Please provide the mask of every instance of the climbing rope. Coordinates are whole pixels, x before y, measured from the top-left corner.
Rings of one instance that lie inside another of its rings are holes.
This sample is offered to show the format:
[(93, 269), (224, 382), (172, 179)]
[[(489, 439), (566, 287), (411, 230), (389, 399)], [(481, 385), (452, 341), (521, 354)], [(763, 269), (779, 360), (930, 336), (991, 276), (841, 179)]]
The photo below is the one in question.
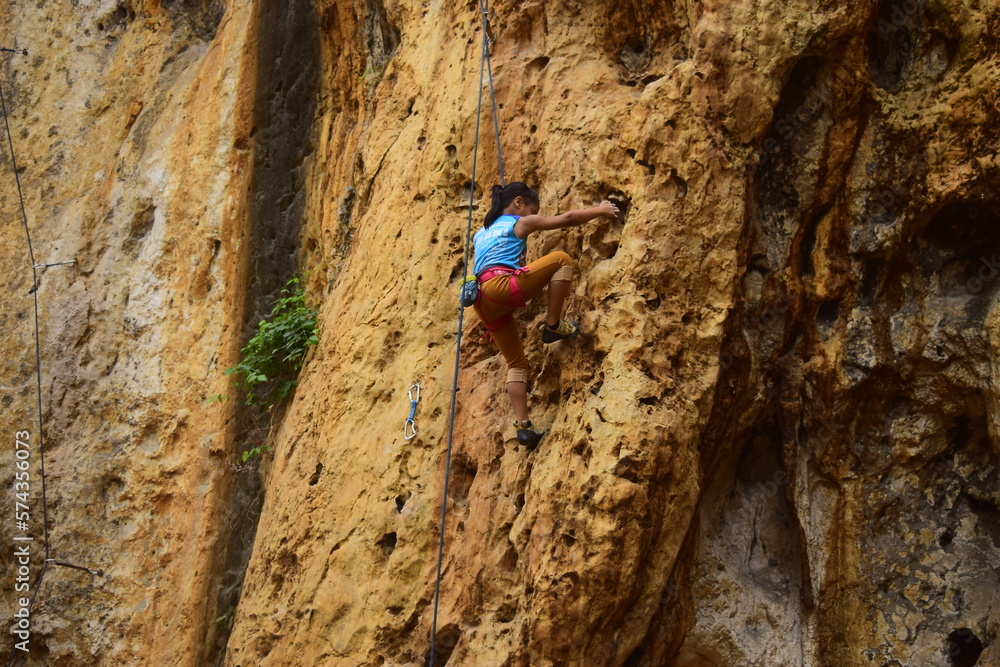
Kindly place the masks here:
[(409, 415), (404, 425), (403, 434), (404, 432), (404, 440), (410, 440), (418, 434), (414, 422), (414, 418), (420, 395), (420, 387), (419, 383), (415, 383), (409, 388), (408, 395), (411, 405)]
[[(32, 288), (30, 292), (33, 296), (34, 304), (34, 329), (36, 372), (36, 394), (38, 417), (38, 447), (42, 493), (43, 529), (45, 556), (41, 570), (34, 584), (34, 589), (27, 608), (29, 616), (50, 563), (64, 567), (85, 571), (93, 575), (102, 576), (104, 572), (56, 560), (50, 557), (50, 548), (47, 513), (46, 479), (44, 461), (44, 426), (42, 404), (42, 391), (40, 349), (38, 287), (39, 270), (52, 266), (75, 264), (76, 260), (46, 264), (38, 264), (35, 259), (13, 142), (10, 130), (7, 110), (2, 85), (0, 85), (0, 108), (3, 114), (4, 126), (9, 147), (24, 229), (27, 241), (29, 258), (32, 269)], [(26, 49), (20, 50), (0, 48), (0, 52), (28, 55)], [(17, 650), (16, 646), (12, 649), (7, 663), (8, 667), (12, 664)]]
[(488, 0), (481, 0), (480, 9), (483, 16), (484, 28), (484, 39), (486, 43), (484, 47), (484, 56), (488, 77), (494, 125), (498, 162), (498, 170), (502, 186), (506, 186), (500, 134), (499, 118), (494, 86), (489, 48), (495, 40), (492, 36), (492, 32), (489, 22), (493, 15), (488, 11)]
[[(463, 265), (464, 271), (463, 275), (468, 275), (470, 252), (472, 236), (472, 221), (474, 208), (475, 190), (482, 109), (484, 74), (489, 69), (489, 87), (493, 113), (499, 172), (502, 185), (506, 185), (504, 176), (499, 121), (492, 75), (490, 50), (492, 30), (490, 23), (492, 17), (488, 7), (488, 0), (479, 0), (479, 6), (483, 27), (483, 34), (473, 157), (469, 195), (468, 215)], [(436, 634), (438, 617), (447, 513), (447, 502), (449, 486), (461, 352), (464, 309), (459, 305), (454, 370), (445, 465), (445, 476), (442, 497), (437, 564), (433, 609), (431, 641), (429, 660), (430, 667), (435, 666)]]

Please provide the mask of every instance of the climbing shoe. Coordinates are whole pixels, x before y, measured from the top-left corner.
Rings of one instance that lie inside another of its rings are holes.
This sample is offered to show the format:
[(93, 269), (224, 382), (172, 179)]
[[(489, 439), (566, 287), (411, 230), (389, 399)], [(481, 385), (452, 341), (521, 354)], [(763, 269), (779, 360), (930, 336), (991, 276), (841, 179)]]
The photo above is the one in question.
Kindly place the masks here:
[(514, 424), (517, 429), (517, 437), (519, 444), (527, 450), (534, 450), (544, 434), (544, 432), (536, 432), (533, 428), (530, 420), (522, 422), (515, 420)]
[(543, 322), (539, 327), (542, 334), (543, 343), (549, 344), (557, 341), (571, 338), (575, 336), (579, 333), (579, 328), (578, 324), (561, 318), (556, 327), (551, 327)]

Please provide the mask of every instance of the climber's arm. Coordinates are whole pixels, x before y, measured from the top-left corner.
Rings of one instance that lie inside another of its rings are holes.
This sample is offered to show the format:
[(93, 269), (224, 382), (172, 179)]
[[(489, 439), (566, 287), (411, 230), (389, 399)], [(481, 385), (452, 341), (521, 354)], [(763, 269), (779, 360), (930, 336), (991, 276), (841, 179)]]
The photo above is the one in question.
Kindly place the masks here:
[(515, 235), (519, 238), (526, 238), (531, 232), (559, 229), (583, 224), (597, 217), (605, 216), (616, 218), (619, 211), (615, 205), (608, 201), (604, 201), (597, 207), (569, 211), (555, 216), (528, 215), (520, 217), (515, 224), (514, 229)]

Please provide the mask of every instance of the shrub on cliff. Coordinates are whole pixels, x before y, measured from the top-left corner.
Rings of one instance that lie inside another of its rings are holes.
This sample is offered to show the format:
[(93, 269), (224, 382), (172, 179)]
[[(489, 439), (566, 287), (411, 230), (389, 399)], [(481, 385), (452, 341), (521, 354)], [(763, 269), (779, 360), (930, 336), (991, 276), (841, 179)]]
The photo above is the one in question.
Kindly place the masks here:
[(270, 407), (288, 396), (297, 383), (295, 377), (303, 362), (306, 350), (318, 342), (317, 310), (306, 306), (304, 290), (296, 286), (300, 280), (294, 276), (285, 285), (270, 314), (270, 318), (259, 322), (257, 334), (241, 349), (241, 360), (237, 365), (226, 370), (224, 375), (236, 375), (236, 385), (245, 391), (247, 404), (254, 407)]

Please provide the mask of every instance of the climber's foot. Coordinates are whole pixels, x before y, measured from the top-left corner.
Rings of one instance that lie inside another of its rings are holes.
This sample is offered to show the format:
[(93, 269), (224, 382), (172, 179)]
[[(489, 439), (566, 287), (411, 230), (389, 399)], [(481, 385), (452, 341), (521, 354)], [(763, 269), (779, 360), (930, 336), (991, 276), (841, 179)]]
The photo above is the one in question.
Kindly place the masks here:
[(522, 422), (516, 421), (514, 423), (517, 428), (517, 438), (520, 445), (530, 451), (535, 449), (545, 432), (538, 432), (534, 430), (530, 420)]
[(569, 339), (579, 334), (579, 328), (578, 324), (561, 318), (555, 327), (551, 326), (543, 322), (539, 327), (542, 333), (542, 337), (543, 343), (549, 344), (561, 340)]

